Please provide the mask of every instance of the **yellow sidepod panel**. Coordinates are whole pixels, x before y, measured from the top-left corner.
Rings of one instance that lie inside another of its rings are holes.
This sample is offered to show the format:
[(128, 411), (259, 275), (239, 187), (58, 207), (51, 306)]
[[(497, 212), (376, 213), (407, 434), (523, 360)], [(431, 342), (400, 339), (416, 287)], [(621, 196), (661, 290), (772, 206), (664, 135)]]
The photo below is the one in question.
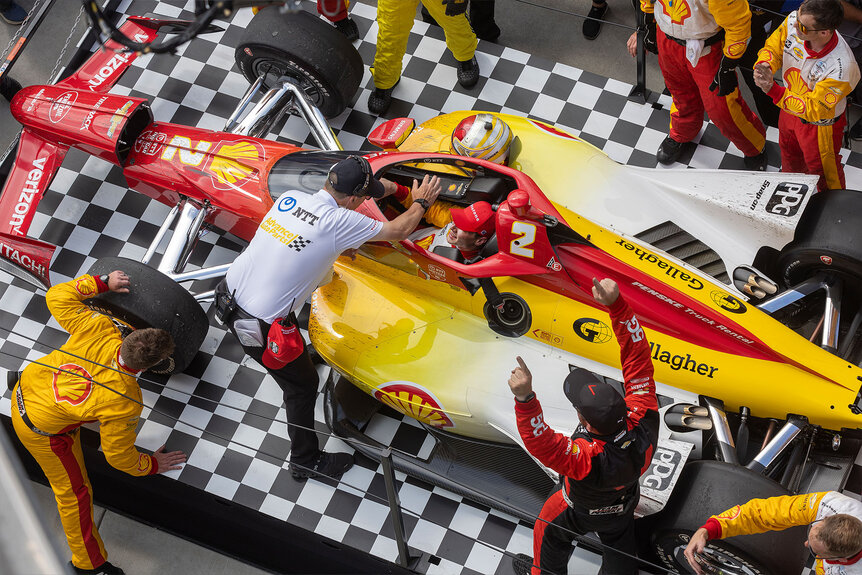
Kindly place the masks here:
[[(333, 281), (314, 292), (309, 330), (315, 348), (325, 361), (361, 389), (378, 400), (420, 421), (454, 433), (497, 441), (508, 441), (489, 425), (483, 413), (475, 413), (467, 403), (468, 387), (486, 387), (490, 376), (502, 387), (526, 338), (506, 338), (491, 332), (482, 313), (485, 297), (480, 291), (475, 296), (447, 284), (404, 273), (407, 269), (387, 266), (363, 256), (353, 261), (343, 258), (336, 263)], [(532, 304), (533, 326), (550, 325), (557, 298), (547, 292), (513, 278), (500, 278), (500, 291), (516, 291)], [(546, 342), (532, 333), (529, 347), (547, 349)], [(535, 326), (537, 335), (547, 331)]]

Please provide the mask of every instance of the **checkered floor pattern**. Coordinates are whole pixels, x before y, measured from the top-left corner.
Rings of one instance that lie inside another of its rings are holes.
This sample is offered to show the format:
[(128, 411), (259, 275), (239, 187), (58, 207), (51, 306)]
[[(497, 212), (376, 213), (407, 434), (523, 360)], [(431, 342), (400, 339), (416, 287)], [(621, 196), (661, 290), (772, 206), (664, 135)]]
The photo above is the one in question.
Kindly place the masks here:
[[(290, 449), (280, 391), (260, 366), (244, 356), (238, 344), (213, 322), (199, 354), (185, 373), (163, 381), (143, 382), (144, 420), (139, 430), (138, 447), (153, 450), (165, 443), (190, 455), (184, 469), (168, 474), (182, 482), (384, 558), (395, 561), (397, 552), (386, 505), (384, 481), (378, 464), (362, 458), (340, 484), (311, 480), (301, 485), (291, 479), (285, 462)], [(417, 21), (410, 36), (403, 75), (387, 117), (410, 116), (420, 123), (441, 113), (469, 108), (525, 115), (550, 122), (592, 143), (621, 163), (655, 167), (655, 151), (667, 131), (670, 97), (661, 95), (654, 105), (628, 100), (630, 85), (482, 41), (477, 56), (483, 77), (475, 88), (465, 91), (456, 82), (455, 59), (446, 51), (442, 30)], [(127, 189), (120, 169), (75, 151), (70, 152), (40, 206), (29, 235), (61, 246), (51, 271), (55, 284), (83, 273), (98, 258), (117, 255), (140, 260), (169, 209)], [(531, 554), (531, 525), (402, 474), (396, 476), (410, 545), (437, 558), (428, 573), (512, 574), (511, 562), (502, 551)], [(179, 56), (139, 57), (112, 92), (150, 98), (155, 119), (220, 130), (248, 86), (234, 64), (233, 48), (252, 13), (241, 10), (222, 33), (201, 36), (180, 49)], [(47, 312), (43, 295), (0, 271), (0, 367), (19, 370), (23, 358), (36, 359), (65, 340), (65, 334)], [(374, 85), (366, 68), (362, 88), (349, 109), (330, 123), (345, 149), (372, 149), (364, 137), (382, 120), (367, 112), (367, 98)], [(696, 147), (691, 147), (674, 168), (743, 168), (741, 153), (724, 139), (713, 125), (705, 124)], [(377, 439), (416, 452), (428, 452), (430, 441), (418, 423), (383, 416), (370, 425)], [(235, 239), (212, 232), (201, 241), (190, 263), (203, 266), (230, 262), (243, 247)], [(373, 60), (376, 34), (375, 8), (359, 1), (350, 8), (362, 34), (357, 46), (366, 65)], [(135, 0), (120, 7), (130, 13), (190, 18), (193, 3)], [(313, 146), (314, 142), (304, 122), (292, 116), (278, 126), (273, 138)], [(601, 557), (579, 548), (569, 564), (569, 573), (596, 574)], [(848, 188), (862, 188), (862, 155), (846, 151)], [(777, 131), (768, 132), (771, 171), (778, 168)], [(857, 467), (850, 478), (854, 492), (862, 491), (862, 468)], [(325, 449), (350, 451), (342, 441), (330, 437)], [(0, 414), (9, 415), (9, 392), (0, 401)], [(317, 430), (327, 433), (319, 399)]]

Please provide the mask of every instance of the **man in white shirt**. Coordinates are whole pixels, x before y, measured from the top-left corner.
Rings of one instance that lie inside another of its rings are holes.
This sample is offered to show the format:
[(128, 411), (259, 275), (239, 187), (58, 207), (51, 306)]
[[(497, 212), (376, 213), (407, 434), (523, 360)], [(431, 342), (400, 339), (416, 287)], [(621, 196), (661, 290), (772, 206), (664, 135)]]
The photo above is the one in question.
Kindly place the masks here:
[[(320, 282), (328, 276), (333, 264), (342, 252), (355, 249), (367, 241), (403, 240), (414, 230), (425, 212), (441, 192), (438, 178), (426, 176), (420, 185), (414, 180), (412, 195), (414, 202), (406, 211), (391, 221), (380, 221), (353, 211), (369, 197), (379, 199), (396, 191), (391, 182), (383, 183), (375, 178), (367, 160), (359, 156), (351, 156), (332, 166), (323, 189), (312, 196), (294, 189), (283, 193), (264, 217), (249, 245), (232, 264), (217, 292), (230, 294), (236, 307), (223, 318), (240, 342), (246, 354), (262, 364), (271, 327), (276, 320), (287, 318), (295, 323), (295, 311), (300, 309)], [(318, 474), (338, 478), (353, 465), (353, 455), (321, 452), (314, 428), (314, 407), (318, 386), (318, 376), (303, 341), (301, 354), (278, 370), (265, 366), (283, 391), (291, 443), (291, 472), (294, 479), (301, 481)]]

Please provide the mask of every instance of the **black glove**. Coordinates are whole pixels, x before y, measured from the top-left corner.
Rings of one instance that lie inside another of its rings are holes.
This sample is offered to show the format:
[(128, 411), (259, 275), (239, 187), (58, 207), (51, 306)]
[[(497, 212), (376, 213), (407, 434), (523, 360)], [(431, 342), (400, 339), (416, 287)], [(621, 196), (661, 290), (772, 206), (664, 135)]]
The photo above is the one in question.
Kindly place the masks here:
[(656, 31), (656, 22), (653, 14), (644, 13), (644, 24), (646, 33), (643, 40), (644, 49), (656, 55), (658, 54)]
[(468, 4), (467, 0), (442, 0), (443, 5), (445, 5), (445, 16), (457, 16), (465, 13), (467, 9)]
[(738, 85), (738, 81), (736, 73), (737, 60), (729, 58), (723, 54), (719, 68), (712, 82), (709, 87), (710, 91), (717, 91), (717, 96), (726, 96), (734, 91)]

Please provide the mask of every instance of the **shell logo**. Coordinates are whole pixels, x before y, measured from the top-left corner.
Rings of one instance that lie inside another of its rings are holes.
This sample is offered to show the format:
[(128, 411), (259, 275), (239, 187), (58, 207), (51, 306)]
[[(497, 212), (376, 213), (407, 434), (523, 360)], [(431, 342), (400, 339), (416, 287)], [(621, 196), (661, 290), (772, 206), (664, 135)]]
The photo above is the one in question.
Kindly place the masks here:
[(81, 295), (86, 296), (95, 295), (96, 291), (88, 278), (81, 278), (76, 281), (75, 286), (76, 291)]
[(730, 45), (726, 49), (728, 54), (732, 57), (737, 58), (741, 56), (745, 52), (747, 48), (747, 41), (741, 41)]
[(252, 141), (239, 141), (222, 143), (214, 150), (209, 168), (214, 186), (221, 189), (235, 189), (249, 179), (256, 178), (258, 170), (253, 164), (265, 158), (265, 154), (261, 145)]
[(806, 108), (805, 102), (800, 98), (793, 96), (789, 96), (784, 99), (782, 104), (785, 109), (792, 114), (798, 116), (804, 115)]
[(691, 10), (686, 0), (659, 0), (664, 9), (664, 12), (671, 20), (675, 24), (682, 25), (691, 15)]
[(54, 394), (54, 398), (56, 403), (65, 402), (77, 406), (84, 402), (91, 395), (92, 389), (92, 377), (88, 371), (82, 367), (76, 364), (63, 364), (53, 373), (52, 387)]
[(807, 109), (804, 100), (792, 94), (796, 94), (803, 95), (811, 91), (804, 79), (802, 77), (799, 70), (795, 68), (791, 68), (784, 76), (787, 89), (788, 96), (784, 99), (782, 104), (785, 109), (792, 114), (797, 115), (803, 115)]
[(439, 428), (454, 427), (454, 424), (432, 393), (417, 384), (404, 381), (400, 382), (393, 382), (383, 385), (374, 392), (374, 397), (386, 405), (423, 423)]
[(832, 92), (827, 92), (824, 96), (824, 102), (830, 106), (834, 106), (837, 102), (838, 100), (838, 96)]

